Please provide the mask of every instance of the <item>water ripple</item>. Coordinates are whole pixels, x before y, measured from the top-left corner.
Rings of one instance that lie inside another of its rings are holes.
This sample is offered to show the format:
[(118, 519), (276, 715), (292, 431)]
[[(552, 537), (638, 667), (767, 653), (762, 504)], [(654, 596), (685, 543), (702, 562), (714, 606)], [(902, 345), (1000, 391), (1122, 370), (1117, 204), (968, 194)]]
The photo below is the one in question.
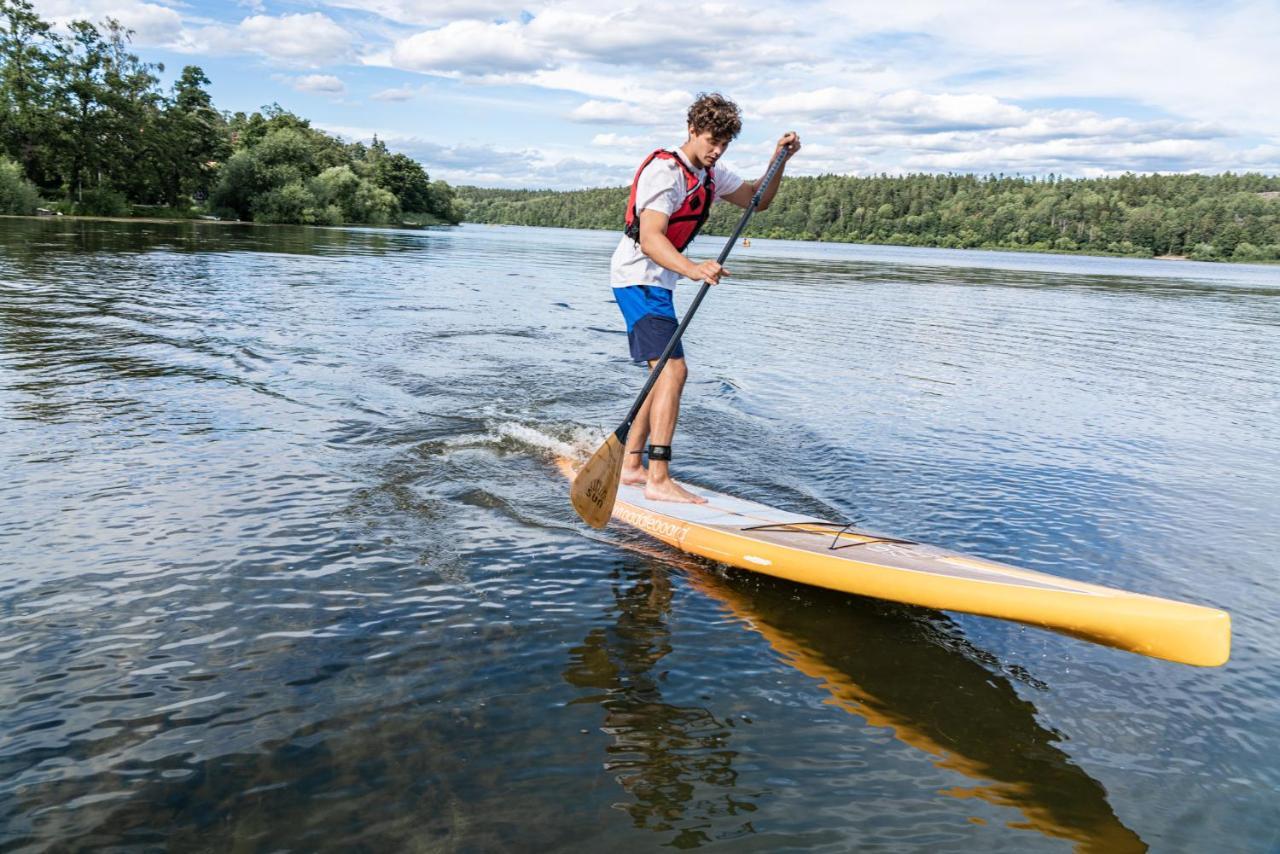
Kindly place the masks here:
[(641, 383), (603, 279), (613, 234), (481, 227), (426, 232), (11, 220), (0, 233), (0, 624), (0, 848), (623, 849), (725, 843), (755, 850), (889, 848), (1121, 851), (1267, 847), (1277, 775), (1280, 600), (1271, 592), (1280, 450), (1276, 373), (1280, 294), (1274, 268), (752, 241), (688, 331), (690, 378), (676, 444), (682, 477), (799, 512), (838, 518), (1070, 577), (1218, 605), (1234, 613), (1235, 655), (1210, 672), (1128, 656), (1022, 626), (848, 597), (723, 570), (620, 528), (588, 533), (574, 518), (550, 462), (598, 446)]

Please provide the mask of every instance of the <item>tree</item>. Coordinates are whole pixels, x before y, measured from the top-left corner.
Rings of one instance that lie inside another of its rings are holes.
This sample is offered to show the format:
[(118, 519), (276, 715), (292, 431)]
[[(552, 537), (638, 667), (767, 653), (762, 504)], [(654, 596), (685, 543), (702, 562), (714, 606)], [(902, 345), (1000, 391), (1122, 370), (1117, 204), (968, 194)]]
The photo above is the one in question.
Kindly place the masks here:
[(104, 23), (105, 61), (103, 67), (102, 111), (99, 116), (100, 135), (94, 145), (100, 167), (95, 183), (122, 192), (131, 199), (149, 202), (157, 200), (160, 194), (158, 182), (164, 142), (161, 137), (161, 111), (164, 100), (158, 88), (157, 73), (164, 67), (142, 61), (128, 49), (133, 33), (109, 17)]
[(344, 165), (327, 169), (310, 182), (310, 190), (320, 206), (327, 208), (332, 207), (339, 213), (339, 221), (378, 224), (385, 224), (399, 213), (400, 205), (394, 194), (357, 175), (350, 166)]
[[(1129, 175), (1113, 178), (1040, 181), (1025, 177), (946, 175), (792, 177), (785, 179), (769, 209), (757, 214), (746, 233), (752, 236), (897, 243), (960, 248), (983, 246), (1146, 255), (1183, 252), (1190, 246), (1197, 257), (1270, 260), (1280, 244), (1280, 177), (1257, 175)], [(467, 221), (618, 229), (627, 194), (627, 187), (561, 192), (513, 191), (460, 187), (456, 204)], [(739, 213), (727, 205), (713, 207), (705, 230), (709, 235), (731, 232)]]
[(48, 25), (38, 17), (27, 0), (0, 0), (0, 150), (17, 160), (23, 166), (25, 174), (38, 180), (45, 179), (51, 153), (46, 141), (53, 128), (50, 81), (59, 46)]
[(38, 201), (38, 190), (25, 176), (23, 167), (18, 163), (0, 155), (0, 214), (30, 215), (35, 213)]
[(376, 185), (394, 194), (399, 200), (401, 208), (406, 211), (421, 212), (432, 212), (431, 183), (426, 172), (418, 162), (403, 154), (387, 154), (384, 145), (375, 139), (374, 146), (369, 149), (370, 177)]
[(160, 151), (158, 180), (165, 202), (174, 207), (198, 192), (207, 193), (215, 179), (217, 168), (230, 152), (229, 136), (224, 118), (213, 108), (211, 97), (204, 87), (211, 83), (199, 66), (185, 66), (172, 88), (172, 93), (161, 115), (160, 126)]

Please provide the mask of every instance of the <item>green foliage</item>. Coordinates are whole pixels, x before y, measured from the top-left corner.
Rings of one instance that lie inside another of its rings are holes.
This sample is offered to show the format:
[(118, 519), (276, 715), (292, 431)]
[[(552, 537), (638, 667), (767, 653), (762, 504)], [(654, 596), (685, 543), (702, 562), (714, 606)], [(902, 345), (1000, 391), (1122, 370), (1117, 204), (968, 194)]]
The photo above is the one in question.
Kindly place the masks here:
[(26, 178), (22, 166), (6, 157), (0, 156), (0, 214), (23, 215), (31, 215), (35, 214), (39, 199), (38, 191), (32, 182)]
[(237, 218), (262, 222), (309, 224), (337, 224), (341, 222), (383, 224), (395, 221), (401, 208), (396, 195), (358, 174), (351, 164), (336, 165), (316, 174), (316, 151), (325, 149), (328, 143), (318, 131), (290, 124), (260, 134), (256, 145), (236, 151), (223, 167), (211, 198), (213, 209), (232, 211)]
[(364, 174), (377, 186), (395, 195), (402, 211), (420, 220), (457, 224), (461, 220), (454, 206), (454, 190), (444, 181), (430, 181), (428, 174), (418, 162), (402, 154), (389, 152), (385, 144), (376, 138), (364, 154), (362, 165)]
[(156, 148), (155, 182), (157, 191), (167, 204), (175, 206), (197, 194), (206, 195), (216, 180), (216, 173), (219, 163), (226, 160), (231, 150), (225, 119), (213, 108), (211, 98), (205, 88), (210, 82), (198, 66), (186, 66), (172, 88), (170, 106), (161, 112), (158, 123), (160, 141)]
[(395, 194), (360, 177), (347, 165), (330, 167), (310, 182), (310, 190), (320, 204), (338, 209), (342, 221), (376, 224), (385, 224), (399, 214), (399, 203)]
[(321, 205), (311, 191), (299, 181), (293, 181), (268, 189), (256, 199), (254, 217), (256, 221), (270, 223), (317, 224), (336, 224), (340, 219), (340, 211)]
[[(1111, 178), (1068, 180), (997, 176), (931, 175), (861, 177), (831, 176), (785, 178), (770, 208), (755, 215), (745, 234), (760, 237), (961, 248), (985, 247), (1045, 251), (1107, 253), (1138, 256), (1183, 255), (1204, 260), (1275, 260), (1274, 246), (1280, 245), (1280, 177), (1228, 173), (1220, 175), (1127, 175)], [(620, 230), (628, 193), (626, 187), (565, 192), (499, 190), (459, 187), (457, 205), (464, 221)], [(742, 212), (731, 205), (715, 205), (704, 234), (730, 234)]]
[(233, 154), (219, 170), (217, 183), (210, 197), (211, 207), (221, 215), (229, 212), (236, 219), (251, 220), (253, 216), (253, 203), (256, 197), (269, 187), (259, 176), (257, 158), (251, 151), (241, 150)]
[[(132, 33), (110, 18), (100, 24), (78, 19), (59, 32), (40, 19), (29, 0), (0, 0), (0, 154), (20, 164), (21, 171), (57, 209), (79, 213), (126, 215), (132, 205), (142, 213), (169, 210), (187, 214), (195, 201), (205, 201), (220, 215), (271, 222), (395, 222), (400, 210), (412, 210), (427, 222), (458, 222), (451, 189), (442, 182), (430, 182), (420, 164), (376, 141), (373, 146), (351, 145), (311, 127), (310, 122), (274, 104), (252, 114), (225, 115), (214, 108), (203, 69), (186, 65), (168, 92), (161, 89), (157, 75), (164, 67), (142, 61), (129, 50)], [(342, 180), (319, 178), (337, 168)]]
[(75, 214), (87, 216), (126, 217), (131, 213), (130, 204), (123, 193), (102, 186), (82, 191), (78, 200), (74, 203), (73, 210)]
[(1206, 261), (1214, 261), (1221, 260), (1221, 256), (1217, 248), (1211, 243), (1203, 242), (1195, 245), (1190, 251), (1188, 256), (1193, 260)]
[(25, 0), (0, 0), (0, 117), (0, 150), (21, 163), (27, 176), (37, 183), (50, 172), (49, 150), (45, 141), (55, 133), (55, 88), (53, 77), (59, 61), (60, 45), (49, 25), (36, 15), (31, 4)]

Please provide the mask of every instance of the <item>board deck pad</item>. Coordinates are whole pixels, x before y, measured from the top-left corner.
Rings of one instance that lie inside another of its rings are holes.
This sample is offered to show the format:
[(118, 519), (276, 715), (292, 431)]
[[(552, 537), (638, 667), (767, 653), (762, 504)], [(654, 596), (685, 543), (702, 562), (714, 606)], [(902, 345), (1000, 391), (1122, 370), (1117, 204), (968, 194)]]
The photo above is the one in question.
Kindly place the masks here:
[[(1034, 571), (778, 509), (684, 483), (685, 488), (708, 500), (706, 504), (652, 501), (644, 497), (643, 487), (620, 485), (612, 517), (685, 552), (747, 570), (825, 588), (915, 605), (1012, 620), (1148, 656), (1202, 666), (1217, 666), (1228, 660), (1230, 648), (1230, 616), (1222, 610), (1102, 586)], [(572, 479), (573, 466), (563, 459), (559, 467)]]
[(1087, 585), (990, 561), (984, 561), (942, 549), (851, 527), (798, 530), (760, 527), (788, 525), (801, 527), (818, 522), (811, 517), (779, 510), (757, 503), (686, 485), (686, 489), (709, 500), (705, 505), (646, 500), (642, 488), (624, 485), (619, 488), (618, 499), (652, 514), (669, 516), (683, 521), (720, 529), (763, 542), (823, 555), (830, 553), (853, 564), (874, 563), (910, 571), (982, 580), (999, 580), (1005, 583), (1078, 592), (1087, 595), (1098, 595)]

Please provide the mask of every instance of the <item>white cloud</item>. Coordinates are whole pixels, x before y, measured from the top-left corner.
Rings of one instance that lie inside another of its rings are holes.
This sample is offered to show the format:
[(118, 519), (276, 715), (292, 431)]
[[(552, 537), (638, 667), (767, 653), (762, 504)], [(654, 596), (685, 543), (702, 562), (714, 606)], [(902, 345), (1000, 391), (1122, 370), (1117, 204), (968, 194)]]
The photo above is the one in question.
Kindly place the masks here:
[(1021, 124), (1026, 121), (1026, 111), (1004, 103), (989, 95), (977, 94), (928, 94), (911, 90), (888, 93), (877, 100), (877, 105), (885, 116), (885, 121), (928, 130), (934, 128), (972, 128), (999, 127)]
[[(792, 7), (752, 0), (735, 4), (638, 0), (611, 4), (577, 0), (308, 0), (309, 14), (267, 15), (260, 0), (238, 0), (257, 12), (241, 21), (202, 19), (187, 0), (35, 0), (43, 16), (101, 18), (109, 14), (138, 30), (138, 43), (198, 54), (257, 55), (276, 65), (310, 68), (320, 77), (346, 77), (333, 65), (353, 61), (429, 75), (421, 85), (392, 81), (367, 99), (388, 102), (437, 97), (489, 100), (522, 116), (542, 110), (539, 120), (510, 133), (506, 146), (473, 145), (438, 151), (454, 179), (531, 186), (600, 184), (616, 173), (624, 183), (647, 148), (682, 139), (684, 110), (697, 91), (720, 90), (742, 104), (746, 122), (730, 156), (753, 168), (783, 129), (796, 128), (805, 139), (805, 150), (789, 169), (792, 173), (956, 170), (1086, 174), (1125, 170), (1280, 170), (1280, 115), (1274, 108), (1275, 81), (1280, 78), (1280, 8), (1274, 0), (1223, 0), (1214, 4), (1144, 0), (1072, 0), (1067, 7), (1004, 0), (899, 0), (887, 5), (814, 0)], [(411, 123), (430, 121), (435, 112), (398, 111), (402, 133), (416, 139)], [(449, 132), (459, 139), (477, 137), (465, 119)], [(582, 162), (584, 148), (592, 164), (577, 175), (559, 164)], [(422, 138), (441, 139), (439, 126), (418, 128)]]
[(245, 18), (232, 29), (210, 27), (205, 31), (220, 48), (227, 52), (247, 51), (257, 53), (286, 64), (316, 66), (324, 63), (341, 61), (349, 56), (354, 42), (354, 36), (321, 12), (278, 16), (256, 15)]
[(418, 25), (436, 25), (456, 20), (470, 19), (489, 20), (518, 18), (526, 4), (513, 0), (320, 0), (320, 4), (327, 7), (366, 12), (401, 24)]
[(650, 136), (631, 136), (612, 133), (601, 133), (595, 135), (591, 140), (591, 145), (609, 148), (620, 148), (638, 151), (648, 148), (655, 149), (668, 141), (656, 135)]
[(640, 125), (649, 125), (654, 123), (655, 117), (654, 111), (638, 104), (615, 101), (588, 100), (579, 105), (570, 112), (569, 117), (572, 121), (590, 123)]
[(134, 31), (136, 43), (141, 46), (166, 45), (178, 38), (182, 30), (182, 17), (177, 11), (164, 5), (136, 0), (36, 0), (34, 6), (41, 18), (62, 26), (73, 20), (88, 20), (96, 24), (113, 17), (127, 28)]
[(819, 164), (810, 145), (794, 165), (797, 171), (887, 172), (934, 171), (989, 171), (1082, 174), (1094, 172), (1208, 170), (1241, 167), (1232, 147), (1234, 134), (1225, 127), (1204, 122), (1160, 118), (1147, 120), (1104, 115), (1084, 109), (1030, 109), (992, 96), (969, 93), (926, 93), (913, 89), (876, 93), (828, 87), (766, 99), (756, 108), (769, 123), (798, 123), (807, 139), (840, 139), (847, 155), (843, 158), (828, 150)]
[(257, 54), (287, 65), (316, 66), (349, 58), (354, 44), (354, 36), (321, 12), (280, 15), (253, 14), (232, 25), (181, 13), (184, 8), (139, 0), (37, 0), (36, 9), (43, 18), (62, 25), (72, 20), (88, 20), (97, 23), (109, 18), (117, 19), (127, 28), (135, 31), (134, 42), (137, 47), (160, 47), (188, 54)]
[(1277, 70), (1275, 45), (1280, 42), (1280, 8), (1271, 0), (1235, 0), (1211, 4), (1165, 3), (1148, 0), (1120, 3), (1111, 0), (1076, 0), (1068, 7), (1014, 1), (953, 4), (938, 0), (909, 0), (886, 7), (862, 7), (830, 0), (822, 8), (831, 30), (855, 33), (923, 32), (932, 39), (928, 65), (946, 74), (983, 69), (1022, 69), (1022, 73), (993, 75), (972, 81), (972, 88), (1005, 98), (1076, 97), (1118, 97), (1157, 105), (1172, 113), (1235, 124), (1263, 122), (1275, 132), (1275, 112), (1271, 107)]
[(516, 188), (571, 189), (587, 186), (620, 185), (629, 182), (638, 164), (630, 151), (604, 151), (587, 156), (577, 147), (508, 148), (484, 144), (458, 144), (446, 145), (411, 134), (357, 127), (325, 125), (321, 128), (349, 140), (370, 141), (375, 134), (392, 149), (405, 153), (421, 162), (432, 179), (442, 179), (451, 183)]
[[(691, 25), (691, 20), (714, 22), (715, 38), (721, 43), (753, 38), (760, 42), (752, 53), (752, 62), (780, 62), (801, 59), (805, 53), (778, 43), (778, 34), (799, 32), (798, 25), (791, 19), (774, 14), (766, 7), (744, 16), (735, 10), (710, 4), (691, 10), (684, 4), (658, 1), (614, 7), (584, 0), (555, 0), (539, 5), (535, 14), (493, 18), (478, 14), (398, 40), (390, 51), (377, 51), (370, 61), (411, 70), (450, 75), (482, 75), (560, 67), (585, 61), (611, 67), (631, 67), (648, 76), (659, 65), (669, 74), (686, 77), (695, 69), (722, 72), (724, 63), (737, 64), (735, 51), (711, 50), (707, 26)], [(386, 14), (398, 20), (412, 18), (397, 0), (343, 0), (342, 5), (396, 6)], [(430, 16), (442, 16), (433, 5)], [(769, 54), (762, 60), (761, 49)]]
[(681, 60), (686, 66), (707, 66), (713, 59), (707, 48), (708, 33), (701, 27), (691, 26), (689, 20), (678, 14), (673, 15), (653, 5), (609, 10), (583, 7), (571, 8), (567, 4), (546, 9), (529, 23), (526, 28), (530, 39), (550, 51), (563, 51), (566, 55), (592, 59), (607, 64), (640, 66)]
[(663, 86), (657, 76), (622, 76), (589, 69), (577, 64), (570, 64), (559, 68), (539, 70), (527, 75), (512, 75), (494, 82), (529, 85), (540, 88), (578, 93), (602, 100), (627, 102), (653, 110), (653, 114), (646, 117), (646, 124), (662, 123), (664, 113), (675, 111), (682, 114), (694, 97), (692, 90), (672, 80), (675, 85)]
[[(140, 0), (36, 0), (36, 10), (44, 18), (58, 24), (87, 19), (95, 24), (112, 17), (134, 32), (134, 44), (138, 47), (160, 47), (188, 54), (230, 55), (247, 53), (260, 55), (281, 64), (312, 67), (348, 59), (352, 53), (356, 38), (325, 14), (317, 12), (276, 16), (253, 14), (232, 25), (187, 13), (186, 5), (168, 5)], [(241, 3), (257, 9), (261, 4)]]
[(1017, 126), (1025, 124), (1030, 117), (1027, 111), (988, 95), (939, 93), (931, 94), (909, 89), (878, 94), (829, 87), (809, 92), (796, 92), (771, 98), (755, 106), (763, 116), (806, 120), (846, 126), (871, 127), (908, 127), (923, 132)]
[(311, 74), (292, 78), (289, 82), (296, 89), (300, 91), (313, 92), (327, 94), (343, 94), (347, 88), (341, 79), (333, 75), (317, 74)]
[(470, 75), (500, 74), (505, 72), (534, 70), (549, 65), (552, 59), (540, 48), (529, 41), (521, 25), (513, 23), (484, 23), (477, 21), (458, 21), (434, 30), (424, 31), (396, 43), (389, 55), (390, 62), (397, 67), (415, 71)]
[(420, 90), (416, 88), (408, 86), (393, 88), (381, 90), (370, 96), (375, 100), (387, 102), (401, 102), (411, 100), (420, 94)]

